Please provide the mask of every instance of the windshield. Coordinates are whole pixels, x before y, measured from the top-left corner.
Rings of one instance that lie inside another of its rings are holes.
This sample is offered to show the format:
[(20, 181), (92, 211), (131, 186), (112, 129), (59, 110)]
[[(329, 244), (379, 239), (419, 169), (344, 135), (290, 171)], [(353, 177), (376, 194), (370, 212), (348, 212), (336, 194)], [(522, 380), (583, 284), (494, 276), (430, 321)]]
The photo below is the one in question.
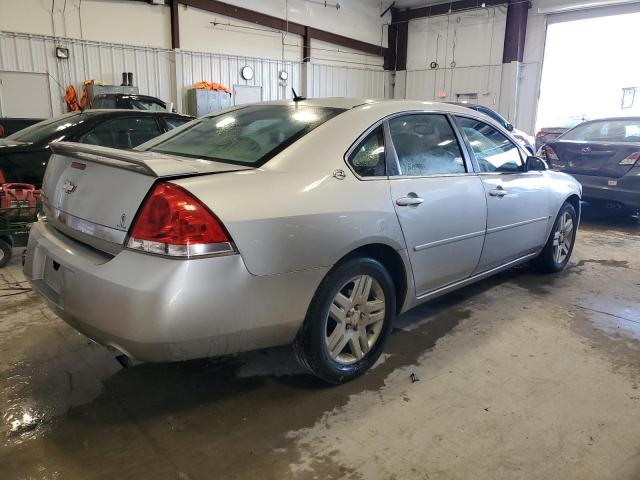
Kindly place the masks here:
[(9, 139), (20, 142), (37, 143), (41, 141), (46, 140), (57, 135), (62, 136), (66, 135), (66, 130), (82, 122), (85, 118), (81, 112), (73, 112), (55, 117), (54, 118), (37, 123), (19, 131), (7, 137)]
[(582, 124), (571, 130), (560, 138), (563, 140), (602, 142), (619, 142), (636, 143), (640, 142), (640, 118), (636, 119), (612, 120), (605, 120), (589, 122)]
[(145, 150), (205, 159), (243, 165), (259, 166), (315, 128), (343, 111), (344, 109), (290, 105), (255, 105), (241, 108), (221, 115), (205, 117), (178, 131), (173, 135), (161, 137), (158, 141), (145, 146)]

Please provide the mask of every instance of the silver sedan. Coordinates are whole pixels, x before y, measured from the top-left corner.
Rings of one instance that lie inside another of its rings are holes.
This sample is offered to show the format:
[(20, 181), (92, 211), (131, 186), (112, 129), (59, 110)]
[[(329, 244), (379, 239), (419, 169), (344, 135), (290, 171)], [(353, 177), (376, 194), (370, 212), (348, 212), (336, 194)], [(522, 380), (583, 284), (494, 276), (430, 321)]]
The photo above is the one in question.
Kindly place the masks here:
[(328, 99), (268, 103), (238, 107), (194, 121), (130, 151), (66, 143), (56, 143), (44, 177), (43, 216), (31, 229), (25, 265), (26, 276), (62, 319), (90, 338), (128, 357), (146, 361), (172, 361), (226, 354), (291, 343), (302, 365), (328, 382), (339, 383), (361, 375), (380, 356), (396, 315), (421, 303), (527, 260), (546, 273), (563, 270), (573, 250), (580, 210), (580, 185), (568, 175), (547, 170), (543, 160), (528, 155), (502, 126), (467, 108), (427, 102)]

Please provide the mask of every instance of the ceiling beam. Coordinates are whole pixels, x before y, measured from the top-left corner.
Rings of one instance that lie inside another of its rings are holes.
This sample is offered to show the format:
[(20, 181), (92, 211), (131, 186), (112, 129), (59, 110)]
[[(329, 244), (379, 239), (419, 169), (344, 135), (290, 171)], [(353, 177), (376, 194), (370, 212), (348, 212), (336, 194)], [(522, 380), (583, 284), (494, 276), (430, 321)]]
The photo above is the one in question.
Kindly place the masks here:
[(411, 9), (400, 10), (397, 14), (396, 22), (407, 22), (411, 20), (464, 11), (483, 8), (488, 7), (507, 4), (509, 0), (458, 0), (449, 2)]
[(218, 0), (178, 0), (178, 2), (185, 5), (239, 20), (285, 32), (291, 33), (305, 37), (311, 38), (354, 50), (372, 55), (384, 56), (387, 48), (330, 32), (310, 27), (294, 22), (289, 22), (284, 19), (241, 7), (234, 6)]

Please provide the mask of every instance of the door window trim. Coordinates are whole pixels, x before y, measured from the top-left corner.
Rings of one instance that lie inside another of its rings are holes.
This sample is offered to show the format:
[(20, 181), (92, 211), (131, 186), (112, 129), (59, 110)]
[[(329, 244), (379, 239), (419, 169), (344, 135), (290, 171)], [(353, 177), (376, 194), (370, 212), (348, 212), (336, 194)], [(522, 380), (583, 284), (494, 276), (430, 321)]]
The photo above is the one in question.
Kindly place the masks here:
[[(466, 143), (463, 142), (457, 125), (453, 120), (450, 113), (445, 111), (427, 111), (413, 111), (398, 112), (384, 118), (385, 128), (388, 132), (388, 138), (390, 142), (390, 148), (387, 149), (387, 162), (393, 162), (394, 175), (389, 174), (389, 180), (449, 177), (472, 176), (477, 175), (475, 166), (472, 162), (468, 152)], [(462, 155), (466, 172), (448, 173), (436, 173), (424, 175), (403, 175), (399, 174), (400, 170), (398, 157), (394, 146), (391, 137), (389, 125), (389, 121), (398, 117), (409, 115), (440, 115), (445, 117), (455, 135), (460, 150)], [(387, 170), (389, 173), (389, 166)]]
[[(384, 124), (384, 119), (383, 119), (376, 122), (365, 130), (352, 144), (344, 154), (343, 159), (349, 169), (358, 180), (365, 181), (388, 180), (389, 176), (389, 155), (387, 145), (388, 140), (387, 137), (386, 127)], [(383, 129), (383, 133), (385, 168), (386, 175), (376, 176), (362, 176), (357, 173), (349, 161), (352, 154), (371, 133), (381, 125)]]
[(521, 175), (527, 173), (541, 173), (539, 172), (528, 172), (524, 170), (517, 172), (485, 172), (481, 171), (478, 161), (466, 135), (456, 119), (460, 118), (467, 118), (484, 124), (495, 129), (505, 137), (517, 150), (522, 163), (523, 170), (525, 168), (527, 156), (521, 146), (510, 138), (508, 132), (502, 127), (491, 123), (472, 115), (455, 113), (450, 115), (451, 116), (461, 137), (463, 138), (468, 154), (472, 160), (473, 165), (478, 175), (484, 176), (489, 175)]
[[(369, 181), (393, 179), (428, 178), (439, 177), (474, 176), (478, 174), (474, 159), (470, 154), (466, 143), (451, 112), (434, 110), (408, 110), (390, 114), (377, 121), (360, 134), (347, 150), (343, 156), (344, 162), (357, 179), (363, 181)], [(396, 152), (391, 141), (388, 123), (393, 118), (412, 114), (427, 114), (442, 115), (446, 117), (455, 135), (462, 154), (466, 172), (455, 173), (435, 174), (420, 176), (406, 176), (398, 175), (399, 169), (399, 165)], [(386, 176), (372, 176), (364, 177), (355, 172), (348, 160), (354, 149), (376, 128), (382, 124), (384, 133), (385, 148)], [(389, 149), (389, 144), (393, 147)]]

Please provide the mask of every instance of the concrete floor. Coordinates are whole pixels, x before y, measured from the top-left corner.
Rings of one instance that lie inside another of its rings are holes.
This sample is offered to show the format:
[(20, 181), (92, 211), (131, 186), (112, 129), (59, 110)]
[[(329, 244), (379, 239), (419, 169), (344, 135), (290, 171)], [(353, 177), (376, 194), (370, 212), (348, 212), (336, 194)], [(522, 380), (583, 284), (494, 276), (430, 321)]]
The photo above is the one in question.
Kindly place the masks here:
[[(400, 317), (383, 361), (363, 378), (344, 386), (328, 388), (306, 375), (300, 375), (287, 349), (257, 352), (225, 360), (139, 366), (123, 370), (103, 348), (91, 344), (54, 316), (28, 288), (17, 264), (0, 271), (0, 477), (4, 479), (193, 479), (233, 478), (494, 479), (640, 479), (640, 231), (636, 221), (617, 221), (587, 213), (570, 267), (559, 275), (539, 276), (523, 266), (416, 309)], [(420, 380), (412, 384), (409, 374), (415, 373)]]

